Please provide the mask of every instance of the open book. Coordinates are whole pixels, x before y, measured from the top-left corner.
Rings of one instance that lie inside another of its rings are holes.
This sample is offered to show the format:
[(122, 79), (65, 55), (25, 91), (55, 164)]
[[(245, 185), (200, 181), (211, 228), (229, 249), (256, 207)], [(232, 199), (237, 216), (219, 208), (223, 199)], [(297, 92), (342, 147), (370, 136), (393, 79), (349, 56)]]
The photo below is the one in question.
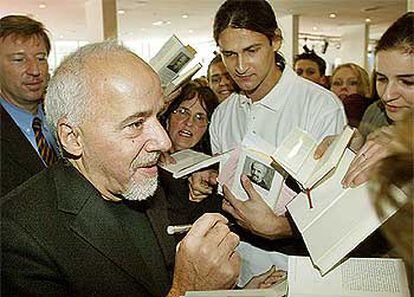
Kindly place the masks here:
[[(325, 274), (374, 231), (388, 218), (398, 210), (390, 205), (384, 218), (379, 218), (370, 198), (367, 182), (355, 188), (343, 188), (341, 182), (346, 172), (355, 155), (351, 150), (346, 149), (336, 169), (320, 184), (310, 191), (310, 196), (302, 192), (286, 206), (302, 235), (314, 264), (318, 267), (322, 274)], [(394, 188), (396, 197), (403, 202), (406, 196), (399, 188)]]
[(172, 173), (174, 178), (180, 178), (187, 175), (199, 170), (210, 166), (221, 161), (222, 159), (226, 157), (226, 153), (214, 156), (210, 156), (206, 154), (189, 149), (185, 149), (172, 154), (171, 156), (175, 159), (176, 163), (167, 165), (163, 164), (159, 164), (160, 167), (169, 172)]
[[(168, 94), (165, 90), (163, 94), (167, 95), (173, 91), (178, 87), (177, 80), (174, 84), (175, 88), (171, 85), (174, 80), (178, 78), (181, 71), (195, 56), (196, 52), (190, 45), (184, 46), (182, 42), (173, 34), (168, 40), (150, 61), (150, 65), (156, 70), (160, 77), (162, 86), (166, 91), (168, 87)], [(181, 83), (185, 82), (187, 80), (201, 68), (197, 63), (190, 72), (186, 72), (186, 77), (180, 79)]]
[(279, 269), (287, 271), (287, 280), (269, 289), (205, 291), (193, 292), (186, 292), (185, 297), (232, 296), (269, 297), (315, 297), (319, 296), (330, 297), (406, 297), (410, 296), (404, 263), (400, 259), (380, 258), (349, 258), (325, 276), (321, 276), (319, 272), (313, 265), (309, 257), (289, 256), (280, 253), (264, 251), (249, 244), (242, 242), (238, 248), (242, 261), (242, 268), (238, 285), (242, 286), (253, 276), (267, 271), (273, 264)]
[(196, 73), (202, 68), (202, 64), (201, 63), (197, 63), (186, 71), (182, 73), (181, 73), (169, 83), (165, 86), (164, 91), (164, 95), (168, 96), (170, 94), (190, 80), (194, 75)]
[(287, 271), (287, 280), (269, 289), (208, 291), (186, 292), (185, 297), (232, 296), (269, 297), (316, 297), (320, 296), (331, 297), (409, 297), (408, 281), (404, 264), (401, 259), (379, 258), (349, 258), (325, 276), (321, 276), (319, 272), (313, 265), (310, 257), (289, 256), (281, 253), (264, 251), (242, 241), (237, 249), (242, 259), (242, 266), (238, 285), (242, 287), (255, 275), (265, 272), (273, 265), (278, 269)]
[(342, 133), (338, 136), (319, 160), (315, 160), (313, 156), (318, 144), (317, 140), (315, 139), (306, 132), (298, 128), (294, 129), (282, 142), (281, 144), (272, 155), (273, 160), (284, 168), (293, 178), (299, 182), (304, 189), (310, 189), (337, 165), (344, 151), (351, 139), (355, 130), (347, 126)]
[(248, 200), (248, 196), (243, 187), (240, 180), (242, 174), (246, 175), (251, 181), (254, 188), (273, 211), (279, 215), (285, 212), (286, 199), (280, 199), (281, 193), (285, 193), (283, 186), (283, 181), (286, 176), (286, 172), (280, 167), (274, 166), (273, 162), (270, 156), (275, 150), (274, 146), (270, 144), (260, 137), (254, 134), (248, 133), (244, 138), (241, 144), (236, 148), (232, 150), (228, 158), (223, 160), (220, 164), (218, 180), (220, 185), (226, 185), (238, 199), (244, 201)]

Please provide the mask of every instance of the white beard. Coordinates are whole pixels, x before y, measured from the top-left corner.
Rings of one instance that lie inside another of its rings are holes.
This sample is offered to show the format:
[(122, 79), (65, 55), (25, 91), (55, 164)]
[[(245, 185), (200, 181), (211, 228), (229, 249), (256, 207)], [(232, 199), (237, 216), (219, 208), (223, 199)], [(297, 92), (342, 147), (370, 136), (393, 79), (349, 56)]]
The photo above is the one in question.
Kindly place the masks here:
[(146, 200), (146, 199), (154, 194), (157, 188), (158, 180), (158, 173), (155, 177), (147, 178), (143, 179), (142, 183), (137, 183), (137, 182), (133, 180), (130, 185), (126, 193), (123, 194), (123, 196), (126, 200), (133, 201), (141, 201)]
[[(157, 188), (158, 180), (158, 174), (154, 174), (156, 175), (152, 177), (143, 177), (138, 181), (132, 178), (129, 186), (127, 190), (123, 195), (124, 199), (131, 201), (142, 201), (146, 199), (154, 194)], [(142, 157), (138, 157), (134, 160), (132, 164), (132, 168), (131, 172), (135, 172), (137, 168), (149, 166), (147, 165), (152, 164), (158, 160), (160, 154), (158, 152), (154, 152)]]

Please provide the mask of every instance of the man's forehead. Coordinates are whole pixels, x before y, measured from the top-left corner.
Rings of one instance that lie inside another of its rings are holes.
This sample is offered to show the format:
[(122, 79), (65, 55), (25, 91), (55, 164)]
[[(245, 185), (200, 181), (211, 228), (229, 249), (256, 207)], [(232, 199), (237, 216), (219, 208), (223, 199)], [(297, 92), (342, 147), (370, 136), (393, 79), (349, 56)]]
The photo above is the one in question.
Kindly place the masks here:
[(300, 65), (298, 64), (305, 65), (308, 67), (313, 67), (317, 68), (318, 66), (318, 64), (314, 61), (307, 59), (301, 59), (296, 62), (296, 66)]
[(223, 51), (230, 51), (243, 50), (256, 45), (262, 44), (269, 41), (268, 40), (267, 36), (259, 32), (253, 31), (247, 29), (235, 28), (227, 28), (220, 34), (218, 42), (220, 50)]
[(44, 40), (37, 35), (31, 35), (25, 36), (17, 34), (10, 34), (10, 35), (0, 38), (0, 43), (9, 43), (19, 45), (24, 44), (28, 44), (34, 46), (45, 46)]

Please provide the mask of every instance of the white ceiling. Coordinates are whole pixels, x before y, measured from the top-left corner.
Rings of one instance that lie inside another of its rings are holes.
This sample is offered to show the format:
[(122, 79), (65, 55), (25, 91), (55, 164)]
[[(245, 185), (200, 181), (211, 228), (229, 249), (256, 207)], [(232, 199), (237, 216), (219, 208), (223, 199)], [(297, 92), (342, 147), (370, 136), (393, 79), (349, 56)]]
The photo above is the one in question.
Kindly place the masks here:
[[(178, 34), (181, 38), (196, 39), (211, 39), (212, 33), (212, 24), (215, 13), (223, 0), (117, 0), (118, 9), (126, 10), (124, 15), (118, 15), (119, 24), (118, 30), (123, 39), (164, 38), (174, 33)], [(384, 31), (386, 27), (406, 10), (406, 0), (270, 0), (276, 12), (279, 17), (289, 14), (296, 14), (300, 16), (299, 27), (299, 32), (335, 36), (340, 36), (341, 27), (345, 25), (360, 24), (364, 23), (366, 18), (371, 18), (371, 36), (375, 38)], [(51, 32), (54, 39), (75, 40), (86, 40), (87, 36), (85, 11), (84, 6), (85, 0), (0, 0), (0, 16), (15, 13), (26, 13), (44, 22)], [(336, 19), (331, 19), (327, 16), (334, 11), (338, 15)], [(160, 21), (164, 23), (158, 27), (152, 23)], [(45, 4), (47, 8), (39, 8), (39, 4)], [(187, 14), (188, 18), (183, 18), (182, 14)]]

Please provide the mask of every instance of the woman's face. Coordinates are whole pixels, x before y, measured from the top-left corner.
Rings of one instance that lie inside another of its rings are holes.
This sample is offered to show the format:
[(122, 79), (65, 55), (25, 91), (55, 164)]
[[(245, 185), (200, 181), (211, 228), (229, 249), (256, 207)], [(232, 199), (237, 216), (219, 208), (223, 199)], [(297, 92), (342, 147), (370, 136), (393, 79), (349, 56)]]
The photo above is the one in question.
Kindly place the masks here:
[(172, 142), (172, 152), (173, 152), (194, 147), (201, 139), (206, 131), (208, 124), (208, 119), (207, 114), (196, 95), (194, 98), (182, 102), (176, 110), (171, 113), (168, 122), (167, 130)]
[(332, 79), (331, 91), (335, 93), (342, 101), (347, 97), (354, 94), (358, 94), (358, 79), (356, 75), (351, 68), (347, 67), (343, 67), (336, 72)]
[(379, 95), (385, 106), (387, 116), (394, 121), (400, 121), (404, 116), (405, 112), (414, 106), (414, 54), (405, 53), (397, 49), (391, 49), (389, 50), (379, 51), (376, 56), (376, 72), (377, 76), (376, 81), (376, 87)]

